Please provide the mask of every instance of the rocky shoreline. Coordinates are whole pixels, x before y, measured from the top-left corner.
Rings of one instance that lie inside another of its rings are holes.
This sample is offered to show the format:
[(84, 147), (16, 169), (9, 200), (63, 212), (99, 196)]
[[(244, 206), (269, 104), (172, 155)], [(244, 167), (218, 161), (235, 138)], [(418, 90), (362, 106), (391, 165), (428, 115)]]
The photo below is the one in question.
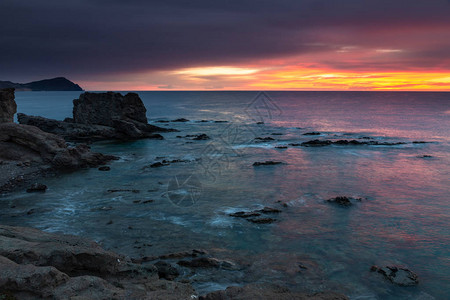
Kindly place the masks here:
[(0, 225), (0, 295), (0, 299), (157, 299), (203, 299), (207, 300), (242, 299), (349, 299), (345, 296), (331, 291), (313, 294), (293, 292), (286, 288), (275, 285), (264, 285), (252, 284), (242, 287), (230, 287), (223, 291), (217, 291), (201, 296), (195, 291), (189, 282), (175, 280), (178, 275), (177, 268), (164, 260), (168, 259), (192, 257), (187, 260), (180, 260), (178, 264), (191, 268), (233, 268), (233, 263), (206, 257), (207, 251), (193, 250), (189, 252), (169, 254), (157, 257), (158, 261), (153, 264), (144, 263), (146, 260), (138, 260), (106, 250), (96, 243), (77, 236), (48, 233), (31, 228)]
[[(223, 291), (214, 292), (201, 296), (194, 289), (188, 280), (178, 279), (179, 267), (195, 270), (199, 268), (216, 268), (230, 270), (240, 268), (235, 263), (211, 257), (203, 250), (194, 250), (151, 257), (132, 258), (105, 250), (95, 242), (77, 236), (49, 233), (31, 228), (0, 225), (0, 299), (208, 299), (324, 299), (347, 299), (346, 296), (330, 292), (315, 294), (293, 292), (284, 287), (252, 284), (242, 287), (230, 287)], [(2, 89), (0, 93), (0, 193), (21, 189), (45, 191), (45, 187), (35, 183), (41, 178), (64, 172), (94, 167), (108, 171), (106, 164), (117, 157), (93, 152), (86, 143), (71, 144), (67, 142), (92, 142), (102, 140), (129, 140), (145, 138), (163, 139), (159, 132), (176, 131), (147, 124), (146, 109), (138, 95), (133, 93), (123, 96), (118, 93), (85, 93), (74, 101), (73, 116), (62, 121), (18, 114), (19, 125), (13, 122), (17, 107), (15, 100), (14, 89)], [(205, 135), (189, 136), (196, 140), (210, 139)], [(259, 213), (276, 213), (280, 211), (264, 210)], [(162, 161), (162, 165), (179, 161)], [(186, 122), (182, 119), (173, 122)], [(176, 264), (170, 262), (177, 258)]]
[(54, 120), (36, 116), (28, 116), (24, 114), (17, 113), (19, 124), (13, 122), (17, 107), (15, 100), (15, 92), (13, 88), (0, 90), (0, 193), (9, 192), (30, 184), (41, 177), (54, 175), (61, 171), (72, 171), (77, 169), (102, 166), (117, 157), (92, 152), (87, 144), (77, 144), (71, 147), (67, 142), (81, 142), (88, 143), (103, 140), (128, 140), (144, 138), (164, 139), (158, 132), (168, 132), (173, 130), (148, 124), (146, 114), (146, 108), (137, 94), (131, 93), (123, 96), (119, 93), (83, 93), (80, 98), (74, 100), (73, 116), (62, 121)]

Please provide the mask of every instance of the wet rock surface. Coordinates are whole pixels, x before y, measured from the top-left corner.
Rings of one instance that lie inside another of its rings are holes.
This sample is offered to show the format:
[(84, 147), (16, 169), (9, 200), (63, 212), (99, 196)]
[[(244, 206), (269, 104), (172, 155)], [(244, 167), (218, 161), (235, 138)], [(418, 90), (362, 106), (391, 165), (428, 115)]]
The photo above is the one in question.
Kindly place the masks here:
[(45, 192), (47, 190), (47, 186), (43, 184), (37, 183), (35, 183), (29, 187), (26, 191), (27, 193), (40, 192)]
[(97, 244), (88, 240), (74, 236), (51, 234), (30, 228), (6, 226), (0, 225), (0, 288), (3, 293), (7, 293), (19, 299), (49, 298), (54, 299), (68, 299), (75, 296), (79, 299), (189, 299), (195, 292), (190, 285), (181, 283), (160, 280), (158, 274), (159, 270), (153, 265), (142, 265), (133, 263), (129, 258), (103, 249)]
[(394, 284), (401, 286), (416, 286), (419, 282), (418, 275), (412, 271), (404, 267), (392, 265), (382, 267), (374, 266), (370, 267), (372, 272), (377, 272), (381, 274), (388, 280)]

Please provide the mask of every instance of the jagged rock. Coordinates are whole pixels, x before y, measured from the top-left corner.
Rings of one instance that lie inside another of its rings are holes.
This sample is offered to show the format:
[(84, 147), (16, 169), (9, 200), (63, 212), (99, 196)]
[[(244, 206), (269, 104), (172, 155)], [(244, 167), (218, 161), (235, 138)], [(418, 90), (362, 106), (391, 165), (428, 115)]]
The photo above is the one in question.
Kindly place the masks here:
[(322, 133), (318, 132), (309, 132), (302, 134), (306, 136), (311, 135), (309, 136), (314, 135), (319, 135)]
[(22, 114), (18, 114), (18, 119), (19, 123), (38, 127), (44, 131), (63, 136), (66, 140), (77, 141), (93, 141), (113, 139), (125, 140), (145, 138), (164, 139), (160, 134), (155, 134), (155, 132), (167, 132), (176, 130), (163, 128), (148, 124), (146, 114), (146, 109), (142, 101), (136, 93), (129, 93), (123, 96), (119, 93), (107, 92), (109, 93), (89, 93), (87, 92), (80, 95), (79, 99), (74, 99), (73, 118), (67, 118), (63, 121), (56, 120)]
[(38, 192), (45, 192), (47, 188), (47, 186), (43, 184), (35, 183), (31, 186), (31, 187), (26, 190), (27, 193)]
[(30, 228), (4, 226), (0, 224), (0, 291), (5, 291), (18, 299), (34, 299), (39, 298), (62, 299), (174, 299), (190, 299), (195, 293), (191, 285), (160, 280), (158, 276), (158, 269), (152, 265), (139, 265), (131, 262), (130, 258), (102, 249), (97, 243), (75, 236), (53, 234)]
[(113, 127), (114, 120), (133, 120), (142, 123), (147, 123), (146, 109), (142, 101), (136, 93), (129, 93), (123, 96), (119, 93), (110, 92), (104, 93), (91, 93), (87, 92), (80, 95), (79, 99), (73, 100), (73, 118), (75, 123), (101, 125)]
[(14, 114), (15, 114), (17, 110), (17, 106), (15, 100), (14, 90), (13, 88), (10, 88), (6, 89), (1, 89), (0, 92), (0, 123), (14, 122)]
[(223, 290), (212, 292), (204, 296), (199, 297), (200, 300), (244, 300), (248, 299), (269, 300), (275, 299), (280, 300), (348, 300), (348, 298), (344, 295), (332, 292), (322, 292), (313, 294), (294, 292), (292, 292), (287, 288), (276, 285), (265, 283), (267, 284), (251, 284), (241, 287), (233, 286)]
[(103, 167), (99, 167), (98, 170), (101, 171), (109, 171), (112, 169), (108, 166), (101, 166)]
[(397, 266), (386, 266), (384, 267), (372, 266), (371, 269), (372, 272), (377, 272), (383, 275), (387, 279), (393, 283), (400, 286), (413, 286), (418, 284), (419, 282), (417, 274), (406, 268)]

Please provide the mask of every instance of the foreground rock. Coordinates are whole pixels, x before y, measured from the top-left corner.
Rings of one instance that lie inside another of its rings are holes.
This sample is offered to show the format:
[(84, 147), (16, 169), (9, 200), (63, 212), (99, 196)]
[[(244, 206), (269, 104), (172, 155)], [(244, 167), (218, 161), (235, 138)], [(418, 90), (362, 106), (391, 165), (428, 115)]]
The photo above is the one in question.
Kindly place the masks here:
[(153, 265), (142, 266), (134, 263), (128, 258), (103, 249), (96, 243), (75, 236), (50, 234), (32, 228), (14, 227), (0, 225), (0, 289), (1, 293), (10, 294), (19, 299), (49, 298), (54, 299), (190, 299), (195, 293), (190, 285), (163, 280), (159, 280), (158, 271)]
[(276, 299), (279, 300), (304, 300), (308, 299), (319, 300), (343, 300), (348, 299), (346, 296), (332, 292), (324, 292), (312, 294), (293, 292), (284, 287), (268, 284), (251, 284), (241, 287), (228, 287), (226, 290), (213, 292), (198, 298), (202, 300), (245, 300), (249, 299), (268, 300)]
[(384, 267), (372, 266), (371, 269), (372, 272), (377, 272), (383, 275), (387, 279), (391, 282), (397, 285), (402, 286), (413, 286), (418, 284), (419, 282), (417, 274), (406, 268), (397, 266), (386, 266)]
[(128, 140), (147, 138), (162, 139), (163, 137), (155, 132), (162, 132), (175, 131), (172, 129), (167, 129), (148, 124), (146, 114), (146, 109), (140, 97), (135, 93), (129, 93), (124, 96), (119, 93), (110, 92), (104, 93), (91, 93), (87, 92), (80, 95), (79, 99), (74, 100), (73, 114), (72, 118), (67, 118), (63, 121), (56, 120), (22, 114), (18, 114), (18, 119), (19, 123), (38, 127), (43, 131), (55, 134), (60, 135), (67, 140), (76, 141), (93, 141), (113, 139)]

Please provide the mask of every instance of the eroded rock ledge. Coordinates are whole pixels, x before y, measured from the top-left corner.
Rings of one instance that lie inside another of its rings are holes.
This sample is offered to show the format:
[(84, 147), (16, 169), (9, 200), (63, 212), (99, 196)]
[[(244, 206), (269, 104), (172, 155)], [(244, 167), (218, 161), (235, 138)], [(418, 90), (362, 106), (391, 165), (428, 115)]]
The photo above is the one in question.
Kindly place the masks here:
[(158, 279), (158, 270), (152, 265), (142, 265), (131, 262), (130, 258), (105, 250), (96, 243), (76, 236), (51, 234), (36, 229), (21, 227), (15, 227), (0, 225), (0, 288), (0, 294), (13, 296), (19, 299), (34, 299), (38, 298), (51, 299), (189, 299), (196, 293), (191, 286), (187, 284)]
[(119, 93), (110, 92), (104, 93), (91, 93), (87, 92), (80, 95), (79, 99), (74, 100), (73, 113), (72, 118), (67, 118), (63, 121), (54, 120), (36, 116), (32, 116), (19, 113), (18, 118), (19, 123), (22, 124), (35, 126), (46, 132), (56, 134), (61, 136), (65, 139), (71, 141), (94, 141), (114, 139), (125, 140), (129, 140), (147, 138), (164, 139), (158, 132), (168, 132), (177, 130), (164, 128), (148, 124), (146, 114), (146, 109), (140, 97), (135, 93), (129, 93), (124, 96)]

